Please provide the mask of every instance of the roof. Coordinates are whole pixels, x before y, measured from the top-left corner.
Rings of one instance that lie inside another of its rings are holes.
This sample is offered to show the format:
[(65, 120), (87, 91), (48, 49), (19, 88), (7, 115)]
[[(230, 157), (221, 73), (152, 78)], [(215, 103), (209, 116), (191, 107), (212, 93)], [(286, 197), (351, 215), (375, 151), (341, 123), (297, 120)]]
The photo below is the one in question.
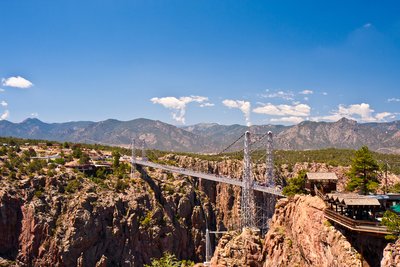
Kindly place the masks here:
[(344, 204), (347, 206), (380, 206), (380, 204), (378, 200), (374, 198), (356, 198), (352, 199), (344, 199)]
[(350, 193), (333, 193), (331, 194), (327, 194), (328, 198), (336, 202), (338, 202), (346, 205), (347, 206), (380, 206), (380, 203), (376, 197), (372, 196), (367, 196)]
[(338, 179), (335, 173), (331, 172), (307, 172), (306, 175), (307, 179), (310, 180), (333, 180), (337, 181)]

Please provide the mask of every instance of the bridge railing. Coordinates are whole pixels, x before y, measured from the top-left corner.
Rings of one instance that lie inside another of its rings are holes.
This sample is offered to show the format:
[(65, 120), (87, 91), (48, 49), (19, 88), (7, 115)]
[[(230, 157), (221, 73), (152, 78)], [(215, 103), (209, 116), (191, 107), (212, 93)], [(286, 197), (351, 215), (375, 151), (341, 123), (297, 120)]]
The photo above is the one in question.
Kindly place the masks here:
[(326, 218), (342, 225), (343, 226), (352, 230), (363, 232), (367, 232), (381, 234), (389, 234), (391, 233), (386, 227), (382, 225), (378, 222), (374, 222), (361, 220), (357, 220), (347, 217), (336, 212), (330, 209), (325, 209), (324, 214)]

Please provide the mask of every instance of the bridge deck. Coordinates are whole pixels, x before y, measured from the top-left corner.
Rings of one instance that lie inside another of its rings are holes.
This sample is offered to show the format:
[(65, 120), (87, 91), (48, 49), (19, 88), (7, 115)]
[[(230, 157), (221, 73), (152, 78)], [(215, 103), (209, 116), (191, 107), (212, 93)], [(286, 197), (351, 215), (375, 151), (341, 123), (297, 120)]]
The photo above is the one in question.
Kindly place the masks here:
[[(198, 172), (186, 169), (173, 166), (165, 165), (155, 163), (145, 160), (133, 159), (132, 162), (133, 164), (160, 169), (172, 172), (189, 176), (196, 177), (212, 181), (230, 184), (238, 186), (242, 186), (242, 181), (234, 179), (228, 176), (223, 176)], [(253, 187), (254, 190), (271, 194), (278, 196), (283, 197), (282, 192), (275, 188), (268, 187), (258, 184), (254, 184)]]

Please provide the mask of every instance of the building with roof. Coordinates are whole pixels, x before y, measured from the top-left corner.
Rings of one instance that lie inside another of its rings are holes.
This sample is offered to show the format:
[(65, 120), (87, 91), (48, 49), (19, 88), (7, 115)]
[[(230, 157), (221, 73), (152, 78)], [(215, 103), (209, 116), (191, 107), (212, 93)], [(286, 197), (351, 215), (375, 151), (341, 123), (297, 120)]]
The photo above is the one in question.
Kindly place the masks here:
[(324, 211), (325, 217), (329, 220), (341, 225), (353, 231), (371, 234), (389, 234), (390, 232), (380, 223), (382, 219), (383, 215), (386, 210), (391, 210), (397, 212), (400, 202), (400, 194), (376, 195), (360, 195), (352, 193), (329, 193), (324, 196), (324, 199), (328, 206)]

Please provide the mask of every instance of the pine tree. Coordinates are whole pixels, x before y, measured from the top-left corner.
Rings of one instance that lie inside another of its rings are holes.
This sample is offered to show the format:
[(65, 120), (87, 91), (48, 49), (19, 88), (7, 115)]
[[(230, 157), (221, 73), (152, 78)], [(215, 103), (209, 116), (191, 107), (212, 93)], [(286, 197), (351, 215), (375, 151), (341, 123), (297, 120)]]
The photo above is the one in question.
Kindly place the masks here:
[(347, 190), (351, 191), (358, 190), (363, 194), (367, 194), (370, 192), (375, 192), (379, 185), (377, 178), (377, 171), (380, 169), (376, 161), (373, 157), (370, 151), (367, 146), (363, 146), (363, 147), (355, 152), (355, 156), (352, 160), (352, 163), (349, 175), (351, 178), (347, 186)]
[(391, 240), (395, 240), (399, 238), (400, 234), (400, 216), (394, 212), (393, 212), (389, 210), (385, 212), (383, 217), (382, 220), (382, 225), (384, 225), (386, 226), (388, 230), (392, 232), (392, 234), (388, 235), (385, 236), (386, 239)]

